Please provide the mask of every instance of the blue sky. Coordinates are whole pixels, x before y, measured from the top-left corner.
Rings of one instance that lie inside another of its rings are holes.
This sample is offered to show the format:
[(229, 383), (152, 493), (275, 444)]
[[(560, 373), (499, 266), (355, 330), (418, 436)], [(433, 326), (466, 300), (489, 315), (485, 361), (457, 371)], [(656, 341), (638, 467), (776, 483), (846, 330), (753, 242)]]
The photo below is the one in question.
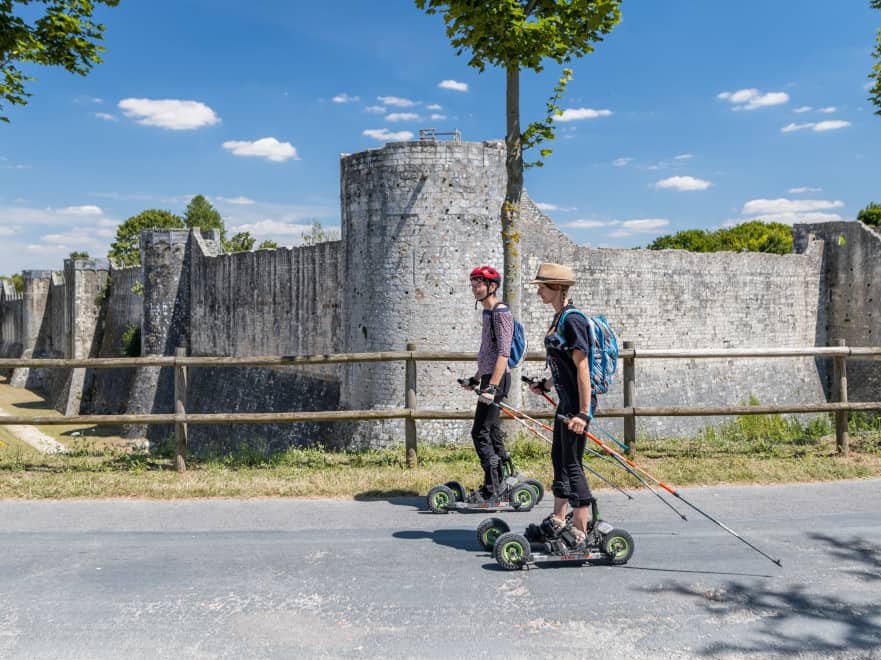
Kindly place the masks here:
[[(459, 129), (466, 140), (500, 139), (504, 132), (504, 75), (497, 69), (479, 74), (450, 48), (440, 16), (423, 15), (410, 0), (311, 2), (204, 0), (123, 0), (118, 8), (101, 7), (97, 17), (107, 25), (105, 61), (84, 78), (47, 68), (31, 67), (30, 104), (6, 110), (12, 123), (0, 126), (0, 274), (35, 268), (57, 268), (73, 249), (103, 257), (120, 221), (150, 207), (181, 213), (193, 194), (205, 194), (222, 213), (229, 228), (292, 246), (313, 219), (330, 228), (339, 226), (339, 156), (418, 134), (418, 128)], [(576, 242), (597, 247), (643, 247), (657, 236), (690, 228), (713, 229), (758, 217), (783, 221), (852, 219), (871, 199), (881, 201), (881, 120), (866, 99), (871, 50), (881, 17), (865, 0), (742, 0), (738, 2), (623, 0), (623, 20), (593, 54), (573, 63), (574, 77), (562, 105), (567, 111), (547, 166), (526, 172), (527, 191)], [(522, 74), (523, 125), (539, 117), (562, 67), (550, 62), (544, 74)]]

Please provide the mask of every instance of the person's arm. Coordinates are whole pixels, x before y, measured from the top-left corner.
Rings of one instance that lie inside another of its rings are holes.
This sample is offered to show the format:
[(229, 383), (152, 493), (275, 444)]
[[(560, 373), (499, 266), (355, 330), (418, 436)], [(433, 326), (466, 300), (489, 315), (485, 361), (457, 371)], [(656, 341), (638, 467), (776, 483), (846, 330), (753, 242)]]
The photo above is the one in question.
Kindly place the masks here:
[[(585, 415), (588, 419), (592, 418), (591, 399), (592, 394), (589, 364), (585, 352), (580, 349), (573, 349), (572, 354), (573, 360), (576, 366), (577, 378), (579, 397), (579, 415)], [(578, 416), (572, 416), (568, 423), (568, 428), (576, 434), (580, 434), (584, 432), (586, 428), (588, 420)]]

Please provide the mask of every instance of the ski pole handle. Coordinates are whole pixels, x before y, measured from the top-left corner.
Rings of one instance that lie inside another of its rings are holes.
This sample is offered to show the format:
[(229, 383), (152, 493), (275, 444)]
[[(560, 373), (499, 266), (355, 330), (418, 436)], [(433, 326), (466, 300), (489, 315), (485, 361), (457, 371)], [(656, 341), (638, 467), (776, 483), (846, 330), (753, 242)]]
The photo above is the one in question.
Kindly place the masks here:
[(458, 378), (457, 381), (460, 385), (465, 386), (475, 387), (479, 385), (479, 381), (472, 376), (467, 378)]
[(521, 375), (521, 381), (530, 385), (538, 385), (541, 392), (546, 393), (550, 392), (550, 389), (546, 385), (546, 379), (540, 379), (523, 375)]

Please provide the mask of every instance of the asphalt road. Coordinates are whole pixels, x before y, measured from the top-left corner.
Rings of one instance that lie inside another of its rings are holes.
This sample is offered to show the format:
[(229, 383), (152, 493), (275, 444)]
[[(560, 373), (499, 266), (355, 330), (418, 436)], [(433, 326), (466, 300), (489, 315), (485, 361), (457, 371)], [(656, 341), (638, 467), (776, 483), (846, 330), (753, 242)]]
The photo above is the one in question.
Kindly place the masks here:
[[(601, 656), (627, 658), (808, 657), (881, 658), (881, 480), (811, 485), (682, 489), (681, 494), (784, 563), (781, 569), (693, 511), (684, 523), (646, 492), (631, 501), (609, 490), (599, 493), (604, 518), (633, 533), (637, 552), (626, 567), (592, 566), (503, 571), (477, 543), (474, 531), (483, 514), (430, 515), (417, 498), (380, 501), (274, 500), (0, 502), (0, 657), (4, 658), (479, 657), (525, 658)], [(547, 515), (550, 505), (544, 501), (530, 513), (502, 515), (516, 530)]]

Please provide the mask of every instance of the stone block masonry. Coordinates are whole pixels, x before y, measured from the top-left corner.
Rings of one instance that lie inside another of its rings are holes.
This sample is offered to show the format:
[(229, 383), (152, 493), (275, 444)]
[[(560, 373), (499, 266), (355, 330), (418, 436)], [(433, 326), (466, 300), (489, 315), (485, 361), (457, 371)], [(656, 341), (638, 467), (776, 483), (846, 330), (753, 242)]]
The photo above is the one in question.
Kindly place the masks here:
[[(0, 292), (0, 349), (6, 354), (120, 355), (126, 328), (139, 328), (142, 355), (170, 355), (181, 345), (194, 355), (229, 356), (286, 355), (404, 350), (409, 341), (426, 350), (477, 351), (480, 321), (468, 283), (468, 272), (477, 264), (502, 265), (498, 217), (505, 186), (504, 146), (500, 143), (424, 142), (401, 142), (340, 158), (341, 240), (310, 246), (221, 255), (217, 232), (153, 231), (142, 234), (142, 268), (114, 269), (98, 264), (66, 263), (63, 278), (50, 272), (28, 271), (20, 298), (6, 285)], [(587, 313), (605, 313), (621, 340), (633, 340), (639, 348), (733, 348), (825, 345), (840, 336), (853, 345), (877, 345), (881, 273), (881, 236), (856, 222), (796, 226), (794, 255), (591, 249), (573, 243), (524, 195), (521, 240), (524, 281), (528, 281), (542, 260), (572, 265), (579, 279), (571, 296)], [(192, 369), (187, 409), (197, 412), (225, 412), (392, 408), (404, 405), (404, 366), (400, 363), (371, 363), (340, 367)], [(765, 404), (824, 400), (831, 366), (810, 358), (739, 360), (637, 360), (637, 400), (640, 406), (737, 404), (755, 398)], [(190, 429), (191, 448), (204, 453), (241, 448), (275, 451), (291, 445), (370, 446), (401, 445), (404, 424), (391, 421), (345, 425), (195, 426)], [(81, 389), (80, 408), (96, 412), (171, 412), (173, 392), (171, 369), (98, 371)], [(471, 409), (475, 398), (455, 384), (456, 377), (473, 373), (474, 363), (420, 363), (417, 376), (420, 407)], [(553, 313), (536, 299), (534, 286), (524, 285), (522, 319), (533, 349), (539, 348)], [(691, 434), (720, 419), (655, 418), (638, 420), (639, 435)], [(849, 364), (852, 400), (875, 398), (881, 383), (875, 363)], [(469, 423), (420, 421), (420, 442), (467, 439)], [(622, 400), (620, 378), (600, 405), (618, 406)], [(541, 407), (545, 403), (524, 392), (527, 407)], [(171, 434), (171, 428), (153, 430), (154, 441)], [(539, 375), (543, 366), (532, 364), (525, 371)]]

